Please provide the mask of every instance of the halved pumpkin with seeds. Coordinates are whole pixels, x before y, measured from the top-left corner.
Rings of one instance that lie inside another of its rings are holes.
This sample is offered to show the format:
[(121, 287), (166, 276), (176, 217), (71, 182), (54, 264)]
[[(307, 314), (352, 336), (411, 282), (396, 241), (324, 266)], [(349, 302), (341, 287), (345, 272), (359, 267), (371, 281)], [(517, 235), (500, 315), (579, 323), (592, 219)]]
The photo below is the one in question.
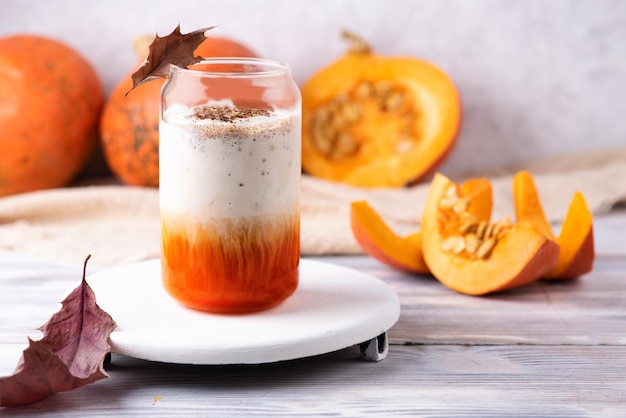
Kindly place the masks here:
[(541, 278), (555, 266), (559, 253), (559, 246), (536, 228), (532, 223), (522, 221), (514, 223), (507, 219), (491, 223), (486, 219), (480, 219), (473, 213), (467, 210), (472, 205), (472, 198), (464, 193), (461, 187), (443, 175), (436, 174), (429, 189), (422, 220), (423, 255), (427, 265), (434, 276), (446, 286), (461, 293), (472, 295), (481, 295), (521, 286)]
[(371, 187), (385, 186), (394, 187), (413, 183), (421, 179), (443, 161), (455, 142), (461, 119), (461, 108), (458, 93), (452, 81), (444, 72), (427, 62), (412, 58), (385, 57), (373, 54), (367, 44), (353, 34), (344, 34), (353, 44), (348, 53), (332, 65), (316, 73), (302, 88), (303, 103), (302, 162), (305, 171), (319, 177), (358, 186)]

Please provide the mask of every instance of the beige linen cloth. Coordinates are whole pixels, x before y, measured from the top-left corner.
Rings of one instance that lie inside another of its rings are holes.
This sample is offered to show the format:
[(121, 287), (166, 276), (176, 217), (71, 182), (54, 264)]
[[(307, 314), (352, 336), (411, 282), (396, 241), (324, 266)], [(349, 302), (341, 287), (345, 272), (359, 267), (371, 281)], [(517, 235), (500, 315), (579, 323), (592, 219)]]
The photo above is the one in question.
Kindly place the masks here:
[[(60, 262), (82, 263), (87, 254), (91, 254), (90, 266), (106, 267), (160, 256), (158, 189), (110, 185), (78, 185), (73, 187), (41, 191), (0, 198), (0, 251), (17, 253)], [(582, 191), (593, 214), (599, 216), (626, 202), (626, 148), (559, 157), (491, 171), (452, 176), (456, 181), (471, 176), (485, 176), (493, 180), (494, 208), (493, 219), (499, 219), (508, 214), (514, 219), (512, 195), (512, 177), (517, 170), (526, 169), (533, 173), (547, 216), (555, 223), (561, 221), (576, 189)], [(428, 184), (424, 183), (409, 188), (393, 189), (387, 188), (371, 189), (357, 188), (321, 180), (304, 175), (302, 179), (301, 209), (302, 213), (301, 249), (303, 255), (352, 254), (361, 252), (351, 233), (349, 216), (350, 202), (366, 199), (399, 234), (409, 233), (418, 230)]]

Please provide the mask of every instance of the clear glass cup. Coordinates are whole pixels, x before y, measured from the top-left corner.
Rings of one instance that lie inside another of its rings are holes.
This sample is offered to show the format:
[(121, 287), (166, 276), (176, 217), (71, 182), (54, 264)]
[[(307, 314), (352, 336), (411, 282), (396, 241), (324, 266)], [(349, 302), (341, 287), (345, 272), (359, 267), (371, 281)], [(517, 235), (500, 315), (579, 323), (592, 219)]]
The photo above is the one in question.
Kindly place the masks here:
[(190, 308), (217, 313), (242, 313), (264, 310), (280, 304), (294, 292), (298, 283), (300, 251), (300, 211), (299, 204), (301, 161), (301, 96), (288, 65), (270, 60), (247, 58), (210, 58), (188, 69), (172, 66), (169, 77), (162, 90), (159, 135), (162, 280), (165, 288), (172, 297)]

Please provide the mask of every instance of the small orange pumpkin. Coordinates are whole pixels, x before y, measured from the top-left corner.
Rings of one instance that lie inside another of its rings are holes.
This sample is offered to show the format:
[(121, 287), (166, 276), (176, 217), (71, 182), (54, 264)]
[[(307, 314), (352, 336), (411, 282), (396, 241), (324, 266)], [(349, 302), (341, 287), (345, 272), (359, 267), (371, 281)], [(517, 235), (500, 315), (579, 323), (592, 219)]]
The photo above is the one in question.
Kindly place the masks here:
[[(159, 187), (159, 141), (158, 136), (160, 92), (165, 80), (154, 80), (142, 84), (126, 94), (133, 87), (130, 73), (112, 91), (105, 104), (100, 124), (100, 131), (103, 150), (106, 161), (113, 174), (126, 184), (138, 186)], [(208, 38), (196, 49), (195, 54), (205, 57), (257, 57), (256, 53), (240, 43), (228, 38)], [(141, 55), (148, 49), (142, 37), (136, 48)]]
[(67, 185), (89, 162), (97, 147), (97, 126), (103, 102), (103, 93), (99, 78), (93, 68), (78, 52), (59, 41), (44, 37), (31, 35), (17, 35), (0, 39), (0, 196)]
[(461, 106), (457, 89), (448, 75), (430, 63), (410, 57), (387, 57), (373, 54), (367, 44), (353, 34), (345, 34), (353, 43), (352, 48), (338, 61), (314, 74), (302, 87), (303, 105), (302, 159), (303, 169), (314, 176), (358, 186), (369, 187), (387, 186), (394, 187), (415, 183), (430, 173), (443, 161), (455, 143), (461, 120)]

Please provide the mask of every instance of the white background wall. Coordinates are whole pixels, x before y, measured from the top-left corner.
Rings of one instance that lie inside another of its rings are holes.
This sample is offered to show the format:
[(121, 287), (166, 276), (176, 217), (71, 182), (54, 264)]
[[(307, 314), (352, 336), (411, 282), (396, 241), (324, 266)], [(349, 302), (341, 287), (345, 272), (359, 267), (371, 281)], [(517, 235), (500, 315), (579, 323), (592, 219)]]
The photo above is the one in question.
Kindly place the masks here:
[(218, 24), (212, 32), (215, 36), (228, 36), (248, 44), (262, 56), (290, 62), (297, 82), (302, 83), (315, 71), (338, 58), (347, 46), (338, 36), (343, 27), (359, 33), (381, 54), (413, 56), (432, 61), (450, 74), (459, 87), (464, 107), (464, 122), (458, 144), (442, 171), (462, 171), (594, 148), (626, 146), (626, 1), (616, 0), (255, 0), (1, 0), (0, 5), (0, 37), (22, 32), (45, 34), (58, 38), (80, 51), (98, 70), (107, 92), (138, 62), (131, 47), (133, 39), (141, 35), (168, 34), (180, 21), (183, 32)]

